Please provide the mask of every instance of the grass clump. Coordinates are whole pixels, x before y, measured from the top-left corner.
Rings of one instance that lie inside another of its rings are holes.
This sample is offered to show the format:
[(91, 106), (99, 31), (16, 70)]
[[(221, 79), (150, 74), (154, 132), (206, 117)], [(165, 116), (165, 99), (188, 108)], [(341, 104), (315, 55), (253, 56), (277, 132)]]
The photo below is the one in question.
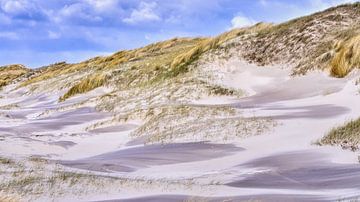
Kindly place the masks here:
[(343, 147), (345, 149), (349, 149), (354, 150), (352, 151), (358, 150), (358, 146), (360, 143), (360, 117), (359, 119), (351, 121), (344, 125), (333, 129), (323, 138), (318, 142), (321, 145), (339, 145)]
[(212, 94), (219, 95), (224, 96), (222, 95), (228, 96), (232, 96), (236, 94), (235, 90), (230, 89), (226, 88), (225, 88), (221, 86), (215, 85), (217, 86), (212, 86), (210, 89), (210, 93)]
[(8, 165), (16, 163), (14, 161), (8, 158), (0, 157), (0, 164), (4, 164)]
[(360, 34), (355, 36), (338, 43), (336, 46), (335, 50), (336, 52), (333, 58), (330, 63), (331, 69), (330, 69), (332, 77), (333, 76), (342, 78), (343, 77), (344, 77), (355, 68), (359, 68), (360, 66)]
[(106, 75), (100, 73), (96, 73), (98, 74), (91, 75), (82, 80), (77, 84), (71, 88), (70, 88), (68, 92), (63, 95), (60, 99), (60, 101), (64, 101), (69, 98), (75, 95), (83, 93), (88, 92), (99, 87), (103, 86), (108, 78)]
[(30, 71), (30, 70), (21, 65), (10, 65), (6, 66), (0, 67), (0, 88), (9, 84), (14, 80), (22, 76), (28, 72)]

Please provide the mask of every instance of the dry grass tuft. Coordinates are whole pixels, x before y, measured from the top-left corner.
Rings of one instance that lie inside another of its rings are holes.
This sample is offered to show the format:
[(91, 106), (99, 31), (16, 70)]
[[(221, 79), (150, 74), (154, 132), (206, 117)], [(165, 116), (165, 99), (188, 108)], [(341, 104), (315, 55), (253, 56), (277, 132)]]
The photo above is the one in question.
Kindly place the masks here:
[(13, 81), (14, 80), (22, 76), (30, 71), (30, 70), (21, 65), (8, 65), (10, 66), (6, 66), (0, 67), (0, 88), (7, 85)]
[(0, 164), (7, 164), (8, 165), (16, 163), (12, 160), (8, 158), (0, 157)]
[(343, 77), (345, 76), (355, 68), (359, 68), (360, 66), (360, 35), (356, 35), (356, 36), (350, 38), (336, 44), (335, 51), (336, 51), (335, 55), (331, 61), (330, 63), (331, 69), (331, 75), (337, 77)]
[(64, 101), (69, 98), (77, 94), (88, 92), (96, 88), (103, 86), (108, 78), (109, 77), (105, 75), (100, 73), (98, 73), (87, 77), (71, 88), (70, 89), (69, 91), (60, 98), (60, 101)]
[(21, 201), (17, 198), (11, 195), (1, 192), (0, 193), (0, 202), (18, 202)]
[(339, 145), (346, 149), (357, 150), (360, 143), (360, 119), (355, 120), (351, 121), (343, 126), (336, 128), (332, 129), (327, 135), (318, 142), (321, 145)]

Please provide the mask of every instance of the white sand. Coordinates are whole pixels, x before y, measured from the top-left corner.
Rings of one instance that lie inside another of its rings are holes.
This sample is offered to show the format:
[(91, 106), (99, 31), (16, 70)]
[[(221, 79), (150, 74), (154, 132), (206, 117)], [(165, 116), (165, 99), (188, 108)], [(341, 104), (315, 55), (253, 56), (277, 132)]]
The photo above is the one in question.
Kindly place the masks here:
[[(325, 73), (315, 72), (306, 76), (293, 78), (289, 76), (289, 71), (276, 67), (258, 67), (241, 62), (231, 60), (222, 67), (225, 73), (222, 81), (225, 86), (244, 90), (251, 96), (236, 100), (231, 97), (210, 97), (195, 101), (194, 104), (209, 105), (230, 104), (243, 110), (243, 115), (247, 117), (271, 117), (278, 121), (279, 125), (270, 132), (233, 143), (246, 150), (228, 156), (202, 161), (145, 167), (130, 173), (115, 173), (114, 175), (132, 179), (143, 178), (151, 180), (174, 181), (193, 179), (195, 184), (224, 184), (237, 180), (263, 173), (276, 172), (270, 167), (247, 167), (243, 165), (248, 162), (281, 154), (292, 154), (296, 152), (320, 155), (322, 160), (330, 164), (329, 171), (333, 169), (332, 165), (357, 165), (357, 154), (337, 147), (319, 147), (311, 143), (321, 138), (332, 128), (354, 118), (358, 118), (360, 114), (359, 95), (359, 86), (355, 86), (355, 79), (360, 78), (360, 73), (356, 72), (343, 79), (330, 78)], [(24, 118), (13, 119), (13, 121), (0, 117), (0, 131), (7, 135), (4, 140), (0, 142), (0, 154), (16, 156), (43, 155), (53, 159), (70, 160), (89, 157), (123, 149), (130, 148), (125, 144), (130, 141), (129, 131), (90, 134), (84, 129), (98, 121), (108, 119), (111, 115), (106, 113), (99, 117), (100, 114), (88, 113), (87, 118), (81, 119), (74, 114), (69, 116), (67, 120), (74, 121), (78, 120), (78, 124), (64, 126), (52, 131), (34, 131), (30, 128), (16, 133), (7, 131), (10, 127), (14, 130), (24, 124), (39, 124), (41, 120), (35, 117), (48, 108), (55, 108), (59, 106), (56, 95), (47, 96), (47, 99), (40, 101), (34, 96), (19, 96), (19, 91), (10, 93), (6, 90), (0, 94), (6, 97), (0, 100), (0, 106), (19, 102), (20, 108), (13, 110), (0, 110), (0, 112), (24, 114)], [(121, 193), (115, 193), (109, 198), (123, 198), (153, 195), (176, 194), (207, 196), (239, 196), (243, 195), (280, 194), (318, 195), (334, 199), (339, 196), (354, 196), (360, 192), (357, 187), (347, 187), (340, 189), (328, 189), (317, 187), (312, 190), (283, 187), (271, 189), (265, 188), (239, 188), (221, 185), (209, 188), (202, 191), (180, 188), (164, 191), (164, 187), (159, 187), (149, 191), (125, 191)], [(64, 106), (70, 105), (79, 101), (103, 94), (109, 91), (95, 91), (84, 96), (79, 96), (60, 105)], [(57, 119), (51, 119), (64, 112), (54, 112), (43, 119), (49, 124), (56, 123)], [(76, 144), (67, 148), (58, 145), (48, 144), (57, 141), (68, 141)], [(298, 160), (307, 162), (312, 157), (305, 157)], [(102, 195), (94, 199), (104, 199)], [(310, 164), (300, 168), (305, 169)]]

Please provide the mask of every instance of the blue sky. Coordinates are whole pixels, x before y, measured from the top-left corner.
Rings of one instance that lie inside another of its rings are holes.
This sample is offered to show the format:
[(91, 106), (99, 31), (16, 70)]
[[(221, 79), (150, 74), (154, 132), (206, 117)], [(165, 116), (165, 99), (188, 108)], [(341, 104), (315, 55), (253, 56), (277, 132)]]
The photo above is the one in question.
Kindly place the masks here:
[(212, 36), (236, 27), (247, 26), (261, 21), (279, 23), (300, 16), (308, 14), (340, 4), (355, 1), (353, 0), (0, 0), (0, 65), (19, 63), (32, 67), (36, 67), (61, 61), (76, 62), (98, 55), (106, 55), (119, 50), (139, 47), (150, 43), (175, 37), (188, 36)]

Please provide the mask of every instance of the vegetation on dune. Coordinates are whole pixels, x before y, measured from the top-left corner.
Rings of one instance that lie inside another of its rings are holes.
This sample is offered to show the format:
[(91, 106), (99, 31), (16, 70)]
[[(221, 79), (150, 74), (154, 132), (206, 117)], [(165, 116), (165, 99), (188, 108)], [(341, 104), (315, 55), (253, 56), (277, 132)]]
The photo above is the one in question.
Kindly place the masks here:
[[(316, 35), (318, 30), (313, 30), (317, 26), (321, 27), (323, 22), (329, 21), (334, 22), (342, 22), (342, 16), (338, 14), (332, 14), (333, 11), (343, 7), (347, 8), (348, 7), (352, 8), (356, 5), (349, 4), (346, 4), (335, 7), (309, 15), (290, 20), (286, 22), (265, 27), (265, 28), (258, 31), (258, 36), (256, 37), (262, 38), (269, 39), (271, 43), (275, 42), (270, 39), (279, 39), (284, 40), (288, 43), (294, 42), (298, 43), (302, 42), (306, 43), (308, 38), (307, 34), (308, 30), (314, 33), (310, 33)], [(330, 32), (335, 30), (330, 30), (327, 34), (332, 33)], [(272, 35), (275, 38), (271, 38)], [(321, 40), (317, 42), (322, 42)]]
[(351, 121), (344, 125), (333, 129), (323, 138), (318, 142), (321, 145), (339, 145), (346, 149), (357, 150), (360, 143), (360, 117), (359, 119)]
[(38, 74), (35, 76), (20, 84), (20, 87), (28, 86), (28, 85), (42, 81), (57, 77), (58, 76), (71, 73), (82, 70), (83, 69), (93, 62), (93, 61), (97, 59), (98, 58), (96, 58), (76, 64), (69, 64), (65, 62), (61, 62), (49, 65), (49, 66), (42, 67), (38, 69)]
[(171, 64), (176, 57), (181, 54), (190, 50), (206, 39), (200, 38), (193, 39), (173, 39), (169, 41), (162, 42), (152, 45), (146, 47), (139, 51), (138, 55), (143, 55), (140, 59), (132, 61), (128, 63), (131, 67), (130, 70), (125, 72), (126, 77), (131, 79), (122, 78), (122, 80), (128, 80), (128, 86), (132, 87), (138, 85), (142, 86), (155, 83), (162, 80), (174, 77), (182, 73), (187, 72), (187, 68), (183, 68), (179, 66), (175, 67), (172, 67)]
[[(293, 67), (294, 73), (304, 74), (309, 70), (317, 68), (322, 69), (330, 68), (332, 76), (343, 77), (360, 64), (359, 35), (348, 37), (337, 37), (336, 32), (354, 27), (359, 4), (351, 5), (344, 5), (277, 25), (263, 23), (259, 23), (251, 27), (235, 29), (215, 37), (201, 38), (177, 38), (148, 45), (137, 49), (121, 51), (107, 57), (98, 57), (76, 64), (59, 63), (38, 69), (37, 74), (21, 84), (20, 87), (51, 79), (54, 83), (67, 82), (62, 87), (72, 86), (68, 92), (59, 99), (63, 101), (74, 95), (92, 90), (105, 84), (102, 80), (96, 80), (95, 77), (104, 72), (112, 75), (112, 85), (118, 90), (126, 90), (147, 87), (154, 84), (183, 75), (196, 66), (195, 62), (204, 54), (210, 51), (216, 50), (227, 55), (228, 49), (233, 47), (238, 56), (251, 63), (255, 63), (259, 65), (282, 64), (287, 64)], [(221, 91), (213, 91), (217, 93), (232, 93), (223, 88)], [(350, 20), (354, 20), (347, 25), (342, 25), (343, 21)], [(334, 49), (333, 40), (340, 41)], [(87, 72), (92, 72), (90, 76), (81, 77), (82, 73), (87, 76)], [(36, 89), (40, 86), (33, 85), (31, 89)], [(74, 78), (73, 80), (67, 78)]]
[(13, 196), (0, 192), (0, 202), (18, 202), (21, 201), (17, 198), (16, 198)]
[(60, 98), (61, 102), (74, 95), (92, 90), (105, 84), (102, 79), (97, 80), (98, 75), (105, 71), (110, 72), (114, 77), (115, 85), (120, 89), (135, 87), (144, 86), (168, 79), (176, 77), (189, 71), (189, 65), (199, 58), (202, 54), (208, 51), (219, 47), (226, 42), (243, 34), (260, 30), (270, 25), (260, 23), (252, 27), (232, 30), (214, 38), (177, 38), (149, 45), (138, 49), (122, 51), (106, 57), (98, 57), (76, 64), (68, 64), (64, 62), (54, 64), (47, 67), (40, 68), (40, 73), (34, 77), (22, 83), (21, 86), (25, 86), (62, 75), (84, 71), (94, 71), (93, 75), (82, 79), (77, 83), (64, 95)]
[(119, 177), (113, 177), (105, 174), (103, 175), (97, 173), (72, 171), (58, 163), (35, 157), (35, 160), (27, 159), (13, 159), (14, 164), (8, 165), (0, 165), (0, 202), (35, 201), (62, 201), (65, 199), (88, 200), (89, 196), (101, 196), (105, 194), (119, 193), (125, 190), (135, 190), (142, 186), (144, 189), (153, 190), (161, 186), (166, 185), (167, 187), (172, 186), (172, 188), (190, 184), (191, 180), (186, 180), (182, 182), (152, 180), (144, 177), (135, 178)]
[(202, 39), (198, 38), (176, 38), (169, 40), (160, 42), (153, 44), (137, 49), (126, 51), (121, 51), (111, 56), (103, 58), (102, 60), (98, 61), (100, 65), (105, 63), (104, 68), (111, 68), (122, 63), (128, 62), (135, 61), (148, 58), (149, 57), (155, 57), (161, 55), (166, 54), (170, 51), (168, 50), (174, 51), (174, 46), (175, 48), (176, 49), (182, 47), (182, 45), (190, 45), (190, 46), (194, 45), (200, 41), (202, 41)]
[(100, 57), (96, 57), (83, 62), (74, 64), (70, 64), (63, 62), (56, 63), (45, 67), (39, 68), (40, 74), (22, 83), (21, 86), (25, 86), (62, 75), (68, 74), (81, 71), (88, 71), (92, 70), (97, 71), (109, 70), (117, 68), (122, 64), (129, 62), (133, 62), (145, 59), (145, 58), (152, 57), (166, 53), (168, 51), (165, 49), (171, 49), (171, 48), (180, 44), (191, 45), (191, 43), (198, 41), (200, 39), (182, 38), (176, 38), (174, 39), (149, 45), (142, 48), (131, 50), (121, 51), (114, 54), (110, 56)]
[[(226, 33), (214, 38), (177, 38), (166, 41), (153, 44), (138, 49), (118, 52), (111, 56), (107, 57), (93, 59), (92, 62), (88, 62), (94, 70), (95, 74), (105, 71), (112, 71), (116, 85), (120, 89), (143, 86), (161, 81), (165, 79), (169, 79), (185, 73), (189, 71), (188, 66), (194, 61), (198, 59), (200, 55), (210, 50), (218, 47), (222, 44), (244, 33), (258, 29), (266, 25), (261, 23), (249, 29), (237, 29)], [(70, 89), (60, 100), (63, 101), (76, 94), (83, 93), (101, 86), (105, 84), (104, 82), (99, 82), (92, 76), (84, 79)], [(67, 64), (62, 64), (58, 70), (52, 72), (58, 74), (58, 71), (72, 72)]]
[(146, 144), (163, 143), (161, 144), (172, 143), (179, 141), (191, 142), (204, 141), (213, 141), (217, 140), (226, 141), (232, 141), (236, 138), (242, 139), (250, 136), (259, 135), (273, 127), (276, 126), (276, 122), (270, 119), (264, 118), (244, 118), (240, 116), (240, 112), (234, 108), (226, 106), (211, 106), (213, 107), (203, 106), (173, 105), (174, 106), (169, 106), (150, 108), (146, 113), (145, 123), (130, 134), (134, 138), (140, 138), (144, 140)]
[[(293, 75), (302, 75), (311, 70), (320, 69), (331, 69), (331, 76), (340, 77), (345, 76), (353, 68), (354, 56), (352, 59), (346, 58), (351, 54), (352, 50), (345, 50), (351, 46), (345, 44), (343, 52), (347, 52), (348, 55), (339, 53), (335, 58), (334, 41), (343, 41), (348, 40), (347, 35), (352, 29), (359, 30), (359, 25), (360, 17), (359, 12), (360, 2), (353, 4), (347, 4), (325, 10), (317, 13), (292, 20), (260, 30), (257, 36), (251, 39), (251, 43), (244, 43), (245, 45), (243, 57), (248, 61), (257, 63), (259, 65), (284, 64), (289, 64), (293, 69)], [(341, 38), (337, 33), (343, 32)], [(340, 62), (351, 64), (349, 65), (344, 65)]]
[(105, 84), (107, 79), (109, 77), (103, 74), (93, 74), (95, 75), (91, 75), (82, 80), (77, 84), (71, 88), (70, 89), (69, 91), (60, 98), (60, 101), (63, 101), (77, 94), (88, 92)]
[(181, 74), (185, 73), (189, 71), (189, 66), (195, 61), (199, 59), (201, 55), (211, 50), (218, 49), (222, 45), (231, 40), (244, 34), (249, 33), (257, 32), (272, 25), (270, 24), (263, 23), (259, 23), (251, 27), (245, 28), (234, 29), (228, 32), (226, 32), (218, 36), (209, 38), (204, 38), (200, 40), (192, 47), (186, 51), (183, 51), (175, 55), (176, 57), (172, 58), (170, 66), (168, 70), (161, 73), (154, 81), (157, 81), (175, 77)]
[(30, 71), (30, 70), (21, 65), (8, 65), (10, 66), (6, 66), (0, 67), (0, 88), (9, 84), (16, 79), (22, 76)]
[(249, 28), (244, 28), (234, 29), (230, 31), (213, 38), (208, 38), (200, 43), (189, 51), (177, 56), (172, 63), (171, 66), (174, 67), (185, 65), (190, 63), (195, 60), (202, 54), (212, 49), (214, 49), (218, 48), (223, 44), (230, 40), (247, 33), (255, 32), (259, 32), (259, 31), (272, 26), (271, 24), (263, 23), (259, 23)]
[(316, 23), (320, 24), (321, 22), (318, 20), (330, 20), (334, 22), (342, 20), (342, 16), (338, 14), (332, 15), (330, 14), (333, 12), (338, 10), (342, 8), (349, 9), (347, 8), (356, 9), (360, 8), (360, 3), (354, 3), (352, 4), (346, 4), (340, 5), (336, 7), (333, 7), (323, 11), (317, 12), (313, 14), (293, 19), (283, 23), (268, 27), (259, 31), (259, 36), (264, 37), (268, 35), (277, 35), (277, 37), (286, 35), (287, 34), (291, 33), (291, 29), (296, 29), (300, 32), (302, 32), (311, 25)]
[(356, 36), (346, 39), (343, 41), (339, 42), (336, 46), (335, 51), (336, 51), (335, 55), (331, 61), (330, 66), (331, 64), (331, 72), (332, 76), (340, 77), (344, 77), (345, 76), (355, 68), (359, 68), (360, 66), (360, 35), (356, 35)]
[(14, 163), (13, 160), (12, 160), (8, 158), (0, 157), (0, 164), (13, 164)]
[[(61, 102), (76, 94), (83, 93), (101, 86), (105, 84), (104, 82), (99, 82), (95, 80), (96, 75), (102, 74), (105, 71), (112, 75), (114, 79), (112, 83), (119, 89), (126, 89), (143, 86), (153, 83), (161, 74), (166, 74), (163, 72), (171, 72), (170, 65), (172, 61), (178, 54), (191, 48), (202, 39), (198, 38), (193, 39), (189, 38), (176, 38), (171, 40), (157, 43), (139, 49), (128, 51), (122, 51), (108, 57), (95, 59), (87, 69), (93, 69), (95, 76), (89, 76), (89, 78), (83, 78), (79, 84), (75, 84), (65, 95), (60, 98)], [(87, 85), (81, 85), (84, 81)], [(94, 84), (91, 84), (92, 80), (94, 80)], [(81, 89), (85, 89), (87, 90), (79, 90)]]
[(217, 95), (222, 95), (231, 96), (237, 93), (236, 92), (236, 91), (232, 89), (221, 87), (223, 86), (214, 85), (216, 86), (212, 86), (210, 89), (210, 93)]

